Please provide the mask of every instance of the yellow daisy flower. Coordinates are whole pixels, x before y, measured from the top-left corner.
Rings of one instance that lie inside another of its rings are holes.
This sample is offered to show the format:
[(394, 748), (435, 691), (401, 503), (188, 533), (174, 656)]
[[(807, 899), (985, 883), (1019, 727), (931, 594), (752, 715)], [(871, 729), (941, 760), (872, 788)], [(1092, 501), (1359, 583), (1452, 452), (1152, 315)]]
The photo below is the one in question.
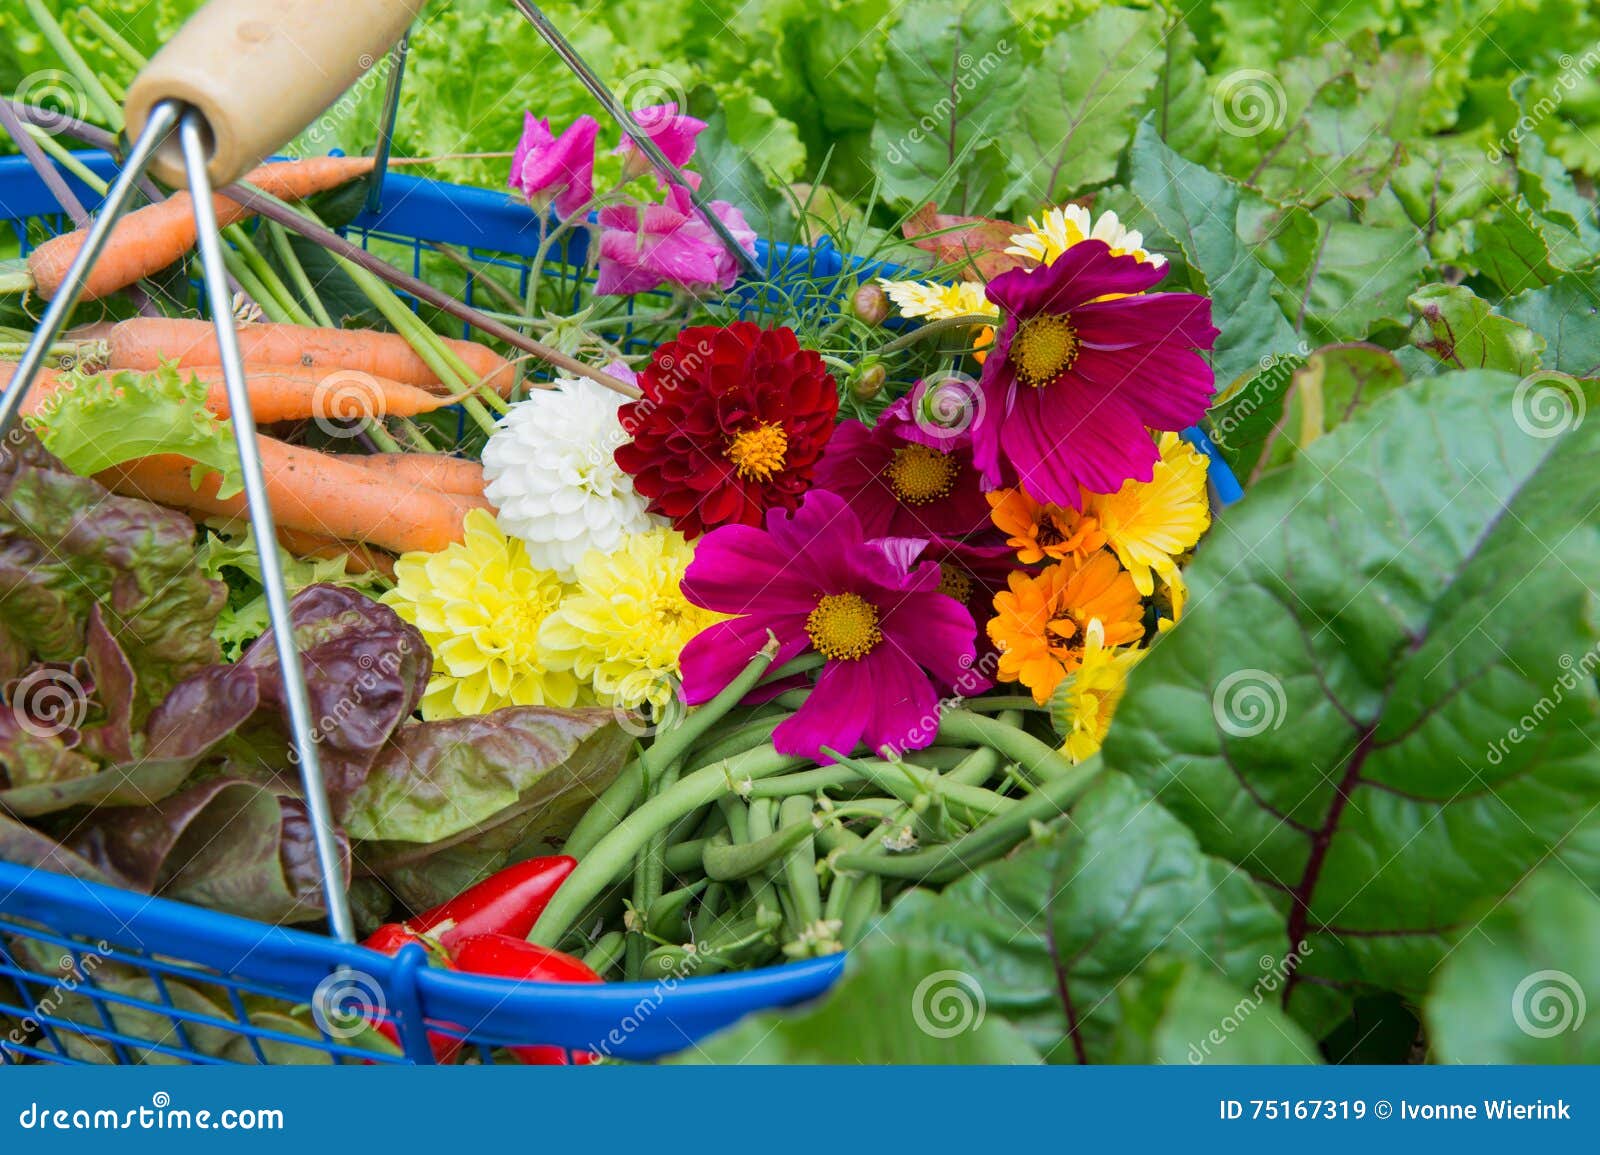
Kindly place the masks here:
[(1096, 221), (1082, 205), (1069, 204), (1047, 210), (1038, 221), (1028, 217), (1026, 231), (1012, 236), (1012, 245), (1004, 251), (1008, 254), (1032, 259), (1042, 265), (1050, 265), (1069, 248), (1089, 238), (1104, 241), (1115, 255), (1133, 255), (1141, 261), (1160, 267), (1166, 263), (1165, 258), (1144, 250), (1142, 232), (1123, 227), (1115, 212), (1104, 212)]
[(435, 553), (413, 552), (402, 555), (395, 564), (396, 585), (380, 599), (421, 631), (434, 655), (433, 673), (421, 704), (425, 719), (476, 715), (507, 706), (544, 705), (570, 707), (578, 701), (578, 682), (570, 670), (551, 669), (538, 644), (539, 627), (561, 601), (565, 588), (553, 573), (533, 567), (522, 542), (506, 537), (488, 511), (474, 510), (465, 515), (464, 540)]
[(1085, 630), (1083, 649), (1078, 669), (1061, 684), (1052, 703), (1054, 716), (1066, 735), (1062, 749), (1075, 763), (1082, 762), (1100, 749), (1126, 686), (1128, 675), (1144, 656), (1146, 650), (1106, 646), (1105, 630), (1099, 619), (1093, 619)]
[(1147, 597), (1154, 591), (1153, 572), (1168, 582), (1177, 569), (1174, 558), (1193, 548), (1210, 524), (1210, 509), (1207, 491), (1207, 458), (1174, 432), (1162, 433), (1159, 443), (1160, 459), (1155, 465), (1151, 482), (1127, 481), (1114, 495), (1085, 494), (1084, 514), (1095, 517), (1109, 547), (1114, 551), (1123, 567), (1130, 573), (1140, 594)]
[(998, 317), (998, 308), (986, 298), (983, 284), (975, 282), (960, 282), (950, 285), (927, 282), (881, 280), (880, 284), (904, 317), (938, 320), (970, 316)]
[(577, 588), (542, 624), (539, 643), (552, 667), (569, 670), (581, 681), (591, 682), (601, 702), (636, 709), (648, 702), (659, 715), (673, 697), (681, 650), (693, 636), (726, 616), (692, 605), (681, 592), (680, 581), (695, 552), (678, 531), (658, 529), (625, 537), (614, 553), (589, 550), (576, 566)]

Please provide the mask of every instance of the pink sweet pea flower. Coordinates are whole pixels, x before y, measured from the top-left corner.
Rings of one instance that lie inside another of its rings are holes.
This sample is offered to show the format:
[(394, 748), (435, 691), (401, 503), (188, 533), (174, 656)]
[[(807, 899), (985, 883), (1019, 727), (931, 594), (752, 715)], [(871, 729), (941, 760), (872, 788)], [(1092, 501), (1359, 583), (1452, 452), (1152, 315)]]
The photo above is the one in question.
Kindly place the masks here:
[(599, 125), (595, 119), (586, 115), (578, 117), (559, 137), (553, 135), (548, 119), (537, 119), (529, 111), (525, 116), (524, 130), (513, 155), (508, 185), (520, 192), (537, 211), (543, 212), (553, 203), (563, 218), (579, 211), (592, 200), (594, 155)]
[[(672, 164), (681, 168), (693, 157), (698, 136), (707, 126), (706, 122), (684, 114), (680, 115), (675, 101), (644, 108), (633, 114), (634, 118), (647, 137), (655, 144)], [(630, 179), (651, 170), (649, 163), (625, 134), (614, 154), (624, 156), (624, 172)]]
[[(693, 291), (711, 288), (729, 289), (739, 277), (739, 264), (695, 210), (685, 189), (675, 186), (664, 204), (643, 206), (615, 206), (600, 210), (601, 235), (596, 293), (603, 295), (627, 295), (652, 290), (665, 283)], [(744, 249), (754, 255), (755, 234), (738, 210), (724, 201), (713, 201), (709, 208), (729, 228)]]

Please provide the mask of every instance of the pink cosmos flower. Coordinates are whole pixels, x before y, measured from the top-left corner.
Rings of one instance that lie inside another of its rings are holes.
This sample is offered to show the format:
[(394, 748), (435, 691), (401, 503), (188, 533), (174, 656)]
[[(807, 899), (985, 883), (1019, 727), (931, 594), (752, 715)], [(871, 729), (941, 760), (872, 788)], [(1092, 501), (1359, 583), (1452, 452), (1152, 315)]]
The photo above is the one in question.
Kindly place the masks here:
[(1112, 254), (1105, 242), (1090, 239), (1071, 247), (1051, 265), (1002, 273), (987, 284), (987, 298), (1004, 310), (1005, 319), (981, 376), (982, 412), (974, 427), (974, 460), (990, 489), (1002, 483), (1002, 459), (1015, 469), (1024, 490), (1038, 501), (1081, 509), (1083, 491), (1114, 494), (1129, 478), (1148, 483), (1159, 455), (1148, 429), (1179, 431), (1201, 420), (1214, 392), (1213, 370), (1199, 351), (1211, 349), (1217, 336), (1209, 299), (1189, 293), (1146, 293), (1166, 274), (1167, 268)]
[(957, 600), (938, 592), (942, 574), (938, 562), (920, 560), (928, 542), (911, 538), (866, 539), (854, 512), (841, 497), (823, 490), (812, 490), (792, 515), (776, 508), (768, 512), (764, 529), (741, 525), (722, 526), (701, 538), (681, 585), (684, 595), (694, 604), (737, 616), (707, 628), (691, 640), (681, 655), (686, 702), (703, 703), (721, 691), (773, 634), (780, 642), (774, 668), (805, 652), (819, 653), (826, 661), (804, 705), (773, 731), (773, 744), (779, 752), (825, 761), (824, 746), (848, 755), (863, 740), (869, 749), (920, 749), (931, 744), (937, 732), (940, 690), (980, 691), (987, 685), (973, 668), (976, 628), (971, 613)]
[(580, 116), (558, 137), (553, 135), (548, 119), (538, 119), (527, 111), (522, 136), (514, 151), (508, 185), (520, 192), (537, 211), (544, 212), (552, 203), (563, 217), (579, 212), (592, 199), (594, 154), (599, 126), (595, 119), (586, 115)]
[(859, 517), (867, 536), (964, 537), (990, 528), (989, 509), (972, 462), (970, 430), (945, 430), (931, 424), (924, 431), (913, 417), (913, 396), (896, 399), (870, 428), (856, 420), (840, 421), (816, 470), (816, 485), (845, 497)]
[[(706, 122), (679, 112), (675, 101), (662, 104), (644, 108), (633, 114), (634, 118), (647, 137), (655, 144), (673, 165), (681, 168), (693, 157), (698, 136), (707, 126)], [(625, 134), (614, 154), (624, 156), (624, 173), (631, 178), (651, 170), (651, 165)]]
[[(731, 288), (740, 271), (738, 263), (695, 210), (686, 189), (674, 187), (665, 203), (643, 206), (613, 206), (600, 210), (601, 235), (596, 293), (604, 295), (627, 295), (652, 290), (665, 283), (691, 290)], [(743, 248), (754, 256), (755, 234), (738, 210), (724, 201), (712, 201), (710, 209), (732, 232)]]

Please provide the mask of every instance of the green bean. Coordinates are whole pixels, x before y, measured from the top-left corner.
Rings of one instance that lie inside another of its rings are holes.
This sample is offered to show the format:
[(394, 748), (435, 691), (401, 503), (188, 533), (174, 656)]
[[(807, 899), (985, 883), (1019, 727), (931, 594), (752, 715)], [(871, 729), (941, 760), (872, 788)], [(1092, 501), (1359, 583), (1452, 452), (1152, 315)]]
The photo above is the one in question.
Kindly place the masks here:
[(883, 883), (878, 875), (868, 875), (863, 877), (852, 887), (842, 913), (841, 922), (840, 942), (847, 950), (859, 944), (873, 922), (881, 912)]
[(598, 974), (603, 975), (617, 963), (623, 953), (625, 935), (619, 931), (611, 931), (600, 938), (583, 957), (582, 961)]
[(852, 784), (861, 781), (860, 775), (850, 766), (834, 765), (768, 779), (752, 785), (751, 798), (779, 798), (794, 794), (813, 794), (825, 789)]
[(718, 800), (717, 805), (726, 823), (730, 842), (750, 842), (748, 807), (736, 795), (725, 795)]
[(792, 932), (796, 937), (806, 928), (821, 920), (823, 911), (816, 866), (812, 803), (807, 797), (791, 796), (783, 801), (779, 810), (780, 832), (792, 829), (802, 829), (806, 834), (783, 859), (783, 878), (794, 907)]
[[(652, 834), (641, 851), (636, 864), (633, 900), (634, 908), (642, 913), (650, 911), (662, 895), (666, 870), (664, 861), (667, 831), (662, 830)], [(675, 760), (664, 765), (658, 780), (646, 784), (650, 798), (656, 797), (675, 784), (679, 777), (680, 762)], [(645, 953), (643, 936), (632, 936), (629, 942), (626, 974), (636, 975)]]
[(774, 729), (790, 715), (780, 714), (753, 720), (719, 734), (713, 742), (695, 751), (686, 764), (686, 769), (692, 771), (755, 748), (768, 742)]
[(914, 805), (918, 795), (939, 795), (983, 816), (1000, 814), (1016, 805), (1016, 801), (980, 787), (950, 781), (935, 772), (907, 762), (887, 762), (871, 759), (852, 759), (824, 747), (824, 752), (909, 804)]
[(675, 876), (681, 876), (701, 869), (702, 855), (705, 848), (711, 840), (707, 838), (700, 838), (681, 842), (668, 848), (664, 857), (666, 871)]
[(737, 789), (736, 784), (781, 773), (804, 763), (801, 759), (785, 756), (767, 746), (685, 776), (676, 785), (640, 806), (594, 846), (552, 898), (529, 937), (540, 945), (552, 946), (560, 941), (579, 912), (602, 890), (623, 874), (653, 833), (666, 828), (686, 814)]
[(983, 824), (956, 841), (935, 849), (910, 854), (846, 853), (839, 855), (835, 863), (840, 870), (855, 870), (918, 882), (945, 883), (1003, 854), (1027, 836), (1034, 821), (1048, 821), (1064, 813), (1092, 783), (1100, 771), (1100, 759), (1095, 756), (1070, 769), (1068, 773), (1049, 780), (1004, 815)]
[(993, 748), (1005, 758), (1018, 764), (1036, 784), (1056, 780), (1071, 774), (1075, 767), (1060, 751), (1031, 736), (1019, 727), (961, 709), (945, 711), (940, 720), (939, 738), (954, 745), (981, 745)]
[(583, 815), (566, 841), (564, 851), (581, 861), (634, 807), (643, 791), (647, 765), (664, 765), (680, 756), (714, 723), (748, 693), (770, 664), (776, 650), (770, 645), (756, 655), (730, 684), (713, 699), (671, 730), (657, 737), (655, 744), (628, 764), (609, 787)]
[(644, 931), (653, 938), (669, 940), (680, 937), (687, 928), (686, 912), (690, 903), (708, 885), (709, 879), (700, 879), (699, 881), (664, 894), (651, 904), (646, 913)]
[(748, 843), (736, 845), (721, 845), (715, 839), (705, 847), (702, 860), (707, 876), (720, 881), (730, 881), (747, 878), (764, 872), (803, 842), (809, 842), (814, 832), (808, 820), (804, 825), (781, 829)]

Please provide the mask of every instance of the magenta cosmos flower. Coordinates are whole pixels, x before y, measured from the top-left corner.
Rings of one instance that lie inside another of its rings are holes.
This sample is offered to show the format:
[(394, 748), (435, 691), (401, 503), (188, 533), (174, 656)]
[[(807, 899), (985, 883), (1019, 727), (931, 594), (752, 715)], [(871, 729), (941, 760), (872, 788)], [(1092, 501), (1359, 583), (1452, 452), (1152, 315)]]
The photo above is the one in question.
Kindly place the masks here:
[(529, 111), (525, 116), (524, 129), (513, 156), (508, 184), (520, 192), (536, 210), (542, 212), (552, 204), (563, 217), (577, 213), (593, 198), (593, 171), (598, 122), (588, 115), (579, 116), (559, 137), (553, 135), (548, 119), (537, 119)]
[(867, 537), (963, 537), (989, 528), (989, 509), (972, 459), (970, 430), (952, 431), (930, 424), (924, 430), (913, 417), (913, 398), (908, 396), (895, 400), (870, 428), (855, 419), (839, 423), (816, 470), (816, 485), (844, 497), (859, 518)]
[[(662, 104), (643, 108), (634, 114), (635, 122), (674, 166), (682, 167), (693, 157), (698, 135), (706, 129), (708, 123), (679, 112), (675, 101)], [(651, 165), (625, 134), (614, 154), (624, 156), (624, 172), (631, 178), (650, 170)]]
[[(739, 264), (696, 211), (685, 189), (675, 186), (664, 203), (644, 206), (614, 206), (600, 210), (601, 235), (596, 293), (604, 295), (627, 295), (652, 290), (665, 283), (693, 291), (713, 288), (728, 289), (738, 278)], [(712, 201), (709, 208), (727, 226), (745, 250), (754, 255), (755, 234), (738, 210), (724, 201)]]
[(685, 698), (690, 705), (705, 702), (722, 690), (766, 642), (769, 631), (780, 641), (774, 667), (810, 651), (826, 660), (805, 705), (773, 731), (773, 744), (779, 752), (822, 760), (825, 746), (847, 754), (863, 741), (870, 748), (918, 749), (931, 744), (936, 733), (940, 692), (971, 678), (977, 627), (965, 607), (939, 591), (940, 565), (919, 559), (927, 543), (913, 538), (866, 539), (858, 520), (842, 497), (814, 489), (792, 515), (769, 510), (764, 528), (725, 525), (701, 540), (681, 586), (686, 597), (696, 605), (737, 616), (700, 632), (682, 651)]
[(1208, 298), (1186, 293), (1146, 294), (1166, 270), (1131, 256), (1114, 256), (1104, 242), (1089, 239), (1071, 247), (1049, 266), (1008, 271), (988, 283), (987, 297), (1005, 311), (1005, 320), (984, 366), (981, 382), (983, 412), (974, 429), (974, 459), (989, 487), (1001, 485), (1003, 459), (1014, 468), (1024, 489), (1037, 500), (1080, 509), (1082, 490), (1113, 494), (1129, 478), (1148, 483), (1159, 454), (1148, 430), (1180, 430), (1200, 421), (1214, 392), (1213, 371), (1198, 350), (1210, 350), (1217, 336)]

